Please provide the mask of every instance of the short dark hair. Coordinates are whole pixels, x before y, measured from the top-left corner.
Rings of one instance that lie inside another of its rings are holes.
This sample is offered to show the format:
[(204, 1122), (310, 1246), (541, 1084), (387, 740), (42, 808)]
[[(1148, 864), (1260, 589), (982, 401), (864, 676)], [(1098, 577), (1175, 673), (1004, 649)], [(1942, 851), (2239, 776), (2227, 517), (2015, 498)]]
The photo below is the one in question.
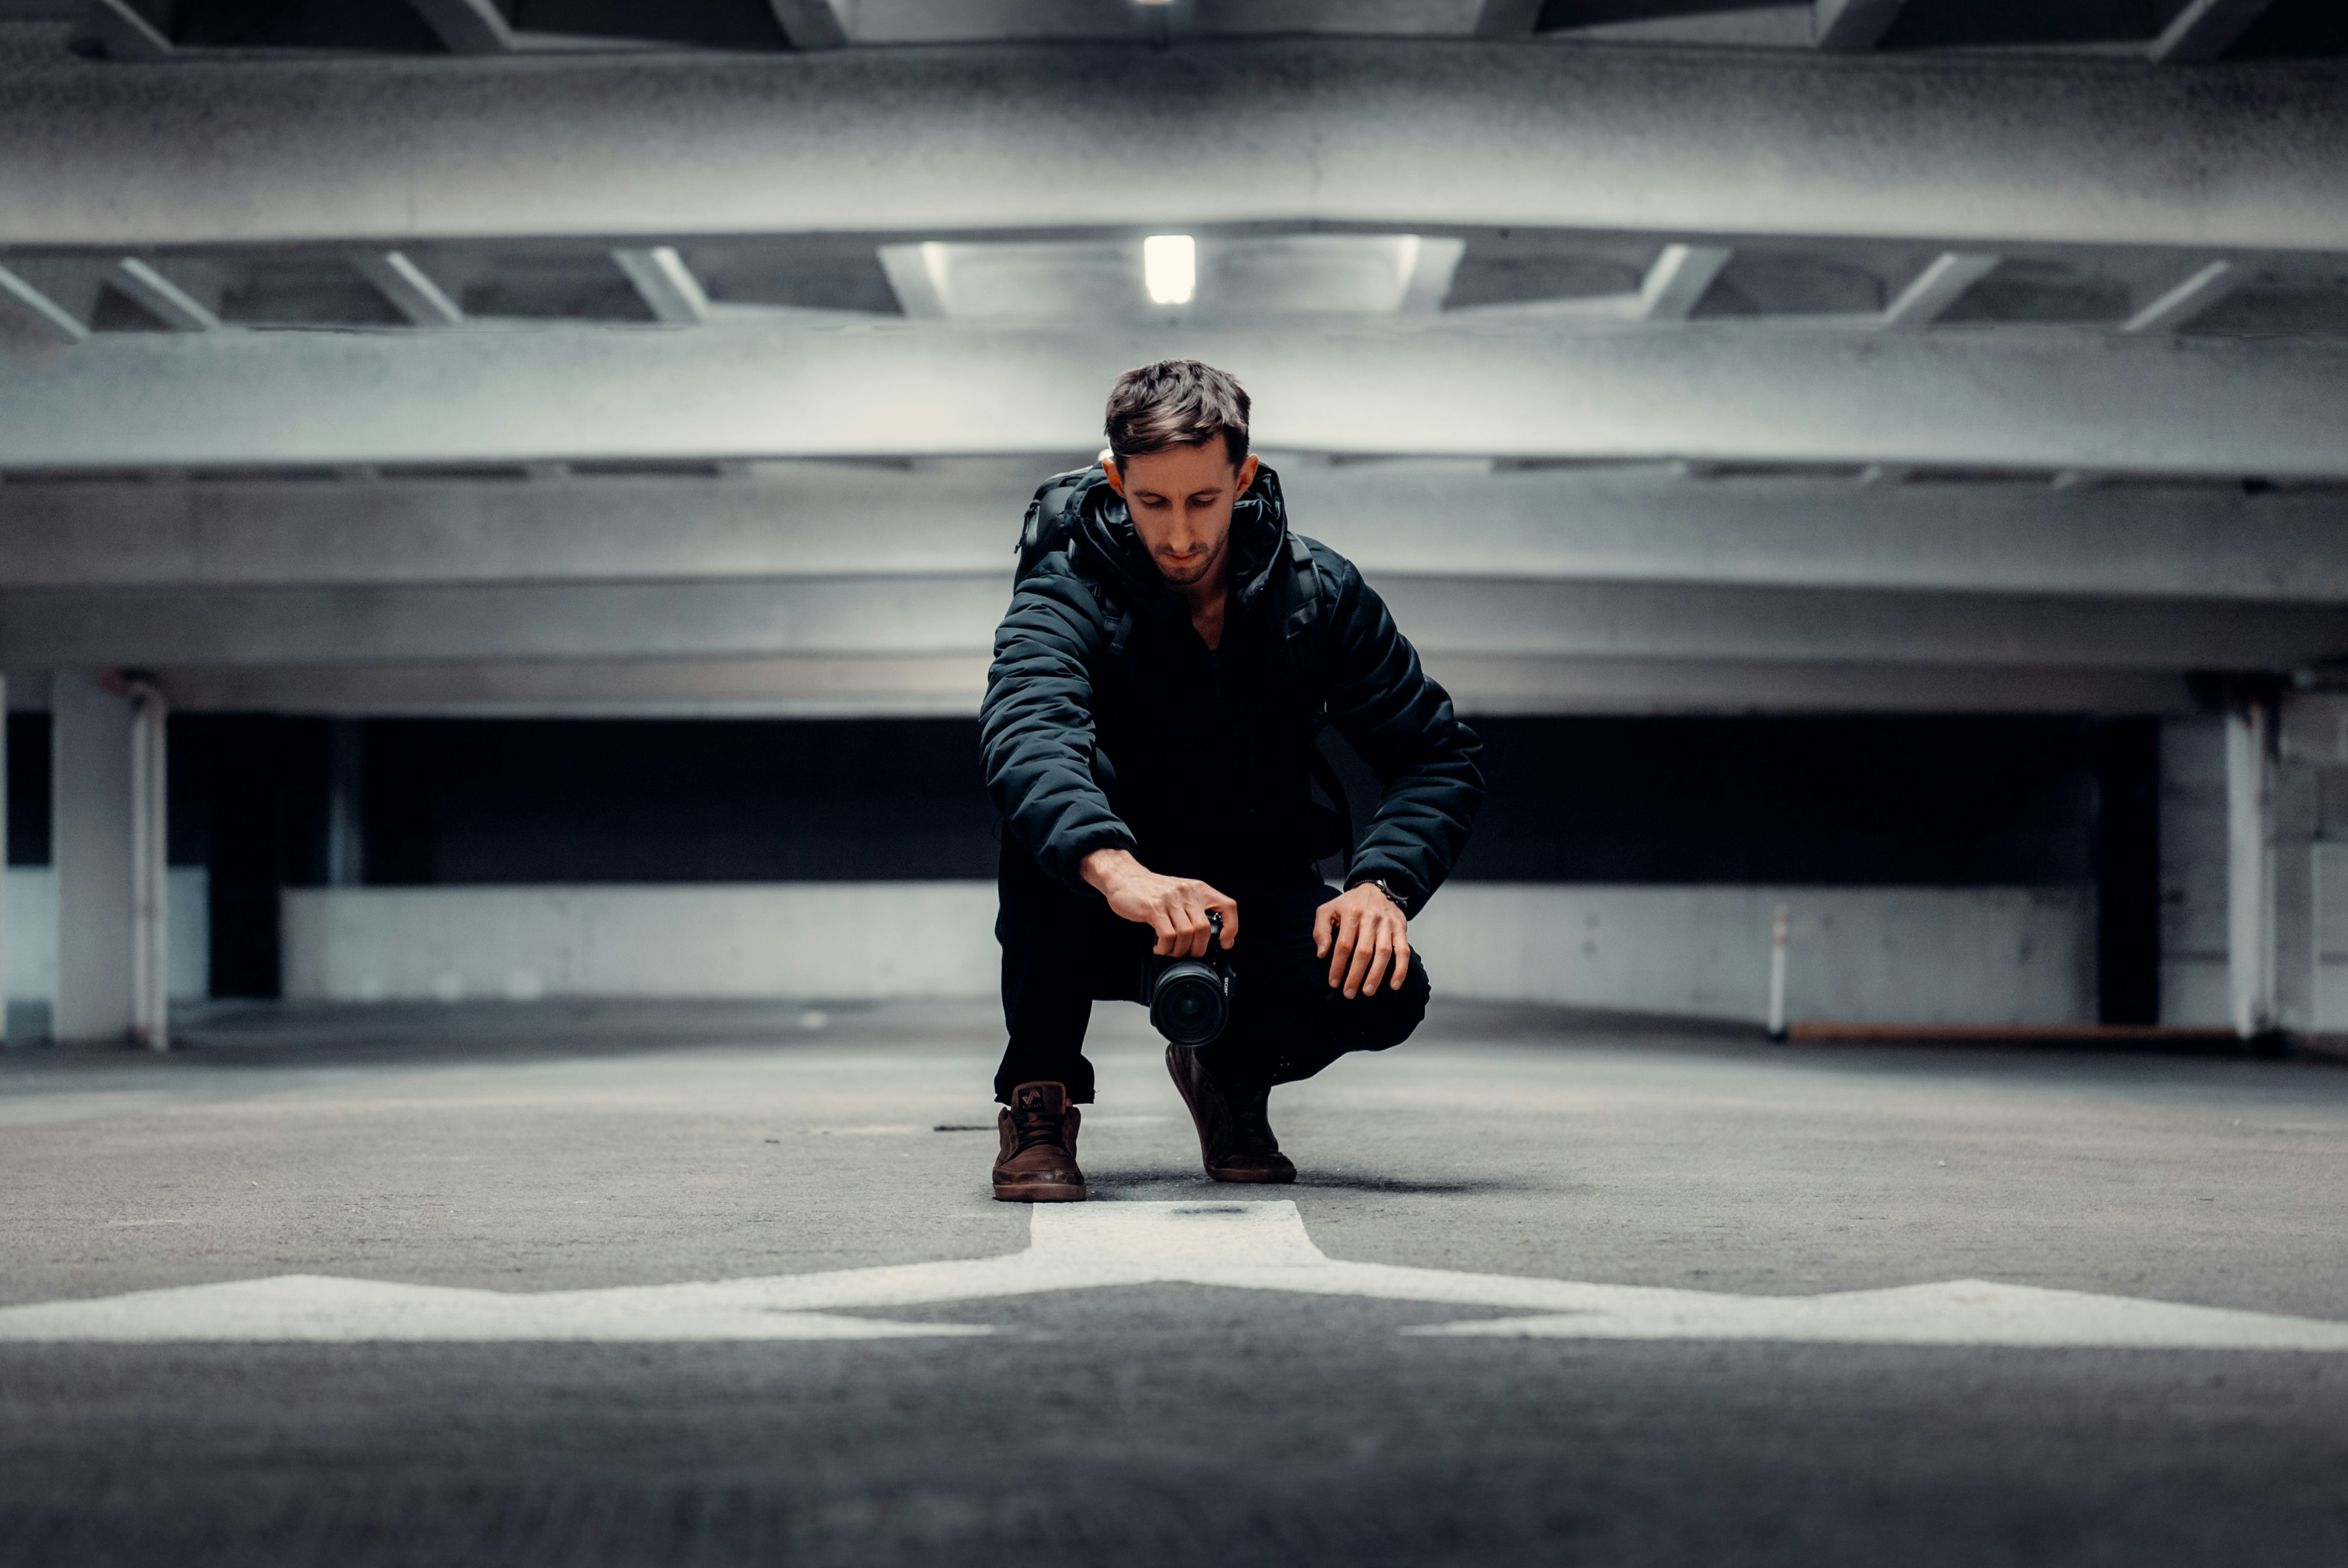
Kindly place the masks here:
[(1249, 449), (1250, 397), (1231, 375), (1193, 359), (1162, 361), (1127, 371), (1117, 380), (1107, 400), (1106, 432), (1110, 450), (1118, 460), (1221, 438), (1235, 469), (1244, 459)]

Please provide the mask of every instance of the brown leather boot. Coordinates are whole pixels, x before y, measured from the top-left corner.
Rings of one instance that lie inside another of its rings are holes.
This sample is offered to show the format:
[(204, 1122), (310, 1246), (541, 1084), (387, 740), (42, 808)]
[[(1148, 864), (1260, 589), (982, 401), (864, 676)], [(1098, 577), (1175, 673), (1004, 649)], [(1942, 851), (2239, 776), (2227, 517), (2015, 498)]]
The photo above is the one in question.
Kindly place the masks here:
[(1214, 1181), (1234, 1182), (1282, 1183), (1295, 1181), (1295, 1167), (1281, 1151), (1268, 1122), (1269, 1086), (1226, 1088), (1201, 1064), (1195, 1050), (1169, 1044), (1165, 1054), (1169, 1074), (1190, 1111), (1199, 1134), (1205, 1172)]
[(999, 1201), (1025, 1202), (1083, 1201), (1088, 1194), (1075, 1156), (1080, 1114), (1061, 1083), (1039, 1081), (1015, 1087), (1010, 1106), (998, 1112), (1000, 1150), (993, 1170), (994, 1196)]

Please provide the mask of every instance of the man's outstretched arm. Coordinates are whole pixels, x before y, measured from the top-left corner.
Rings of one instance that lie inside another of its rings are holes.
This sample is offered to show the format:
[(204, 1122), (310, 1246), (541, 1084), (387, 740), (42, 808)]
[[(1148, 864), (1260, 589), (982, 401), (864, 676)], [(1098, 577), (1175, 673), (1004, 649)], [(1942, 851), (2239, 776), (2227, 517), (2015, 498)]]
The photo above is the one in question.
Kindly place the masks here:
[(1011, 832), (1049, 874), (1073, 888), (1088, 886), (1100, 893), (1118, 917), (1152, 927), (1161, 956), (1199, 956), (1207, 949), (1210, 912), (1222, 915), (1224, 948), (1236, 941), (1239, 917), (1235, 902), (1203, 882), (1153, 873), (1134, 856), (1135, 840), (1094, 777), (1091, 662), (1098, 655), (1099, 625), (1087, 590), (1067, 574), (1038, 573), (1021, 585), (998, 631), (982, 713), (982, 746), (987, 786)]
[(1137, 841), (1093, 776), (1095, 733), (1090, 668), (1101, 638), (1097, 612), (1084, 585), (1065, 573), (1039, 572), (1020, 584), (997, 631), (981, 715), (983, 781), (1009, 831), (1048, 874), (1075, 891), (1088, 886), (1080, 868), (1086, 856), (1106, 847), (1131, 851)]

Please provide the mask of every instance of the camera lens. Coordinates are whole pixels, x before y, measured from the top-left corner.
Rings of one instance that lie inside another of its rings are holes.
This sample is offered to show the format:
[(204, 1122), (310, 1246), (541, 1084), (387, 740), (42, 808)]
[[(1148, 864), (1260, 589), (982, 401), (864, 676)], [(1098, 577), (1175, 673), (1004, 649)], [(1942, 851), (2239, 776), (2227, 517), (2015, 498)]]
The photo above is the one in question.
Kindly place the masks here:
[(1202, 961), (1187, 960), (1170, 964), (1158, 976), (1151, 998), (1151, 1024), (1160, 1034), (1175, 1044), (1190, 1047), (1206, 1044), (1221, 1034), (1228, 1019), (1228, 995), (1225, 979), (1220, 972)]

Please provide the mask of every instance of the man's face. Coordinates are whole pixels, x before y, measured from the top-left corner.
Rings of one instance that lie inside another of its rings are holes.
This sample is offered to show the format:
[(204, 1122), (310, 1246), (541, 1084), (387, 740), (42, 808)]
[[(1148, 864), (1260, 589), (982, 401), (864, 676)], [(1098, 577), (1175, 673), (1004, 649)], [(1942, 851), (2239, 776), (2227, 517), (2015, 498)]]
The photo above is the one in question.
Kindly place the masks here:
[(1252, 454), (1235, 468), (1221, 439), (1105, 462), (1107, 479), (1127, 502), (1135, 530), (1167, 583), (1179, 589), (1209, 581), (1222, 569), (1235, 502), (1252, 482), (1260, 464)]

